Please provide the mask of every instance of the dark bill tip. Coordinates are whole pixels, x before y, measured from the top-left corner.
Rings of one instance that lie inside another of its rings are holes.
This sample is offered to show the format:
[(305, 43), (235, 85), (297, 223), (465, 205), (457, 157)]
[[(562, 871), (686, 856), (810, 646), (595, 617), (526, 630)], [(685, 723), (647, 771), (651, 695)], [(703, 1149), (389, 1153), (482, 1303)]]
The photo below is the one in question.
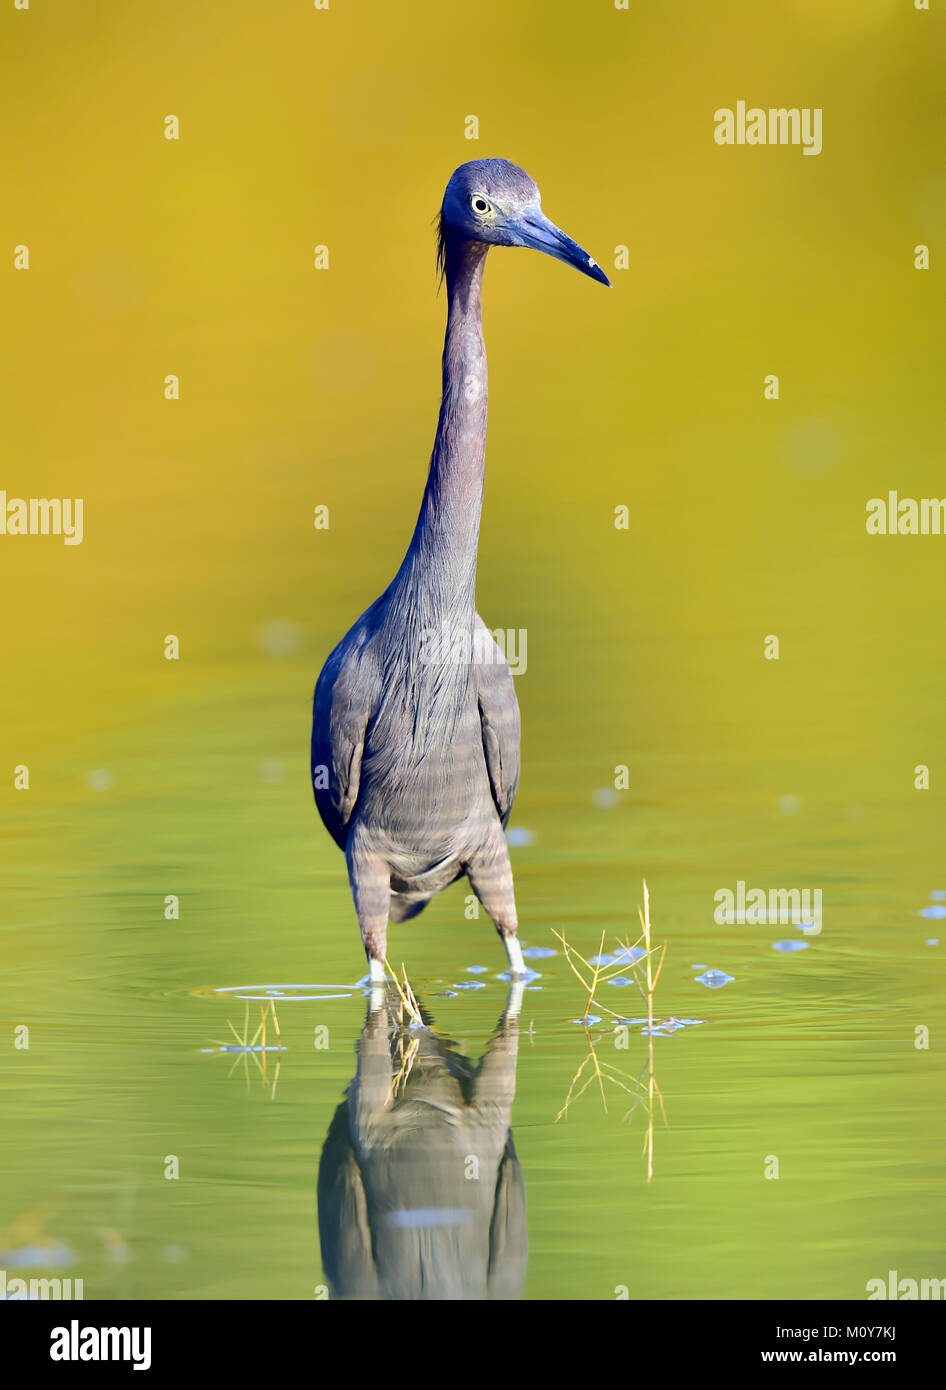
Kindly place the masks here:
[(534, 214), (517, 229), (522, 237), (522, 244), (550, 255), (570, 265), (599, 283), (611, 288), (611, 282), (597, 262), (576, 242), (542, 214)]

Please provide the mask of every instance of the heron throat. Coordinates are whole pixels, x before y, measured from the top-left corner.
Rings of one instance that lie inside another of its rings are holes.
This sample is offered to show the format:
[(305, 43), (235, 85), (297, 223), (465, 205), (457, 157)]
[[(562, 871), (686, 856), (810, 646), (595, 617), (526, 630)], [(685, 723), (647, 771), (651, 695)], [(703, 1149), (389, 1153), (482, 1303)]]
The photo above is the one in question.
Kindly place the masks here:
[(448, 314), (443, 356), (443, 383), (441, 407), (426, 487), (412, 540), (395, 583), (401, 595), (419, 608), (426, 626), (432, 623), (472, 624), (475, 607), (476, 563), (484, 478), (487, 413), (487, 362), (482, 330), (481, 298), (483, 271), (488, 248), (484, 243), (467, 241), (455, 243), (447, 239), (444, 258), (448, 298)]

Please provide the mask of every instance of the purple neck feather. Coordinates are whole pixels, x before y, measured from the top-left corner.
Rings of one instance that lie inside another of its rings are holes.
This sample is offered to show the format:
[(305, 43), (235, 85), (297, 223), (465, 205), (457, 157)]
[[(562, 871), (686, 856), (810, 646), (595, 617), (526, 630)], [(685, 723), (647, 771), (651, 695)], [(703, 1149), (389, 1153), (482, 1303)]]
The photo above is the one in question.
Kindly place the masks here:
[(426, 488), (412, 540), (394, 585), (403, 594), (422, 603), (427, 621), (473, 619), (477, 553), (484, 477), (487, 416), (487, 363), (482, 331), (481, 302), (483, 272), (488, 247), (482, 243), (465, 241), (456, 246), (447, 241), (445, 271), (448, 294), (448, 316), (443, 357), (443, 390), (439, 419)]

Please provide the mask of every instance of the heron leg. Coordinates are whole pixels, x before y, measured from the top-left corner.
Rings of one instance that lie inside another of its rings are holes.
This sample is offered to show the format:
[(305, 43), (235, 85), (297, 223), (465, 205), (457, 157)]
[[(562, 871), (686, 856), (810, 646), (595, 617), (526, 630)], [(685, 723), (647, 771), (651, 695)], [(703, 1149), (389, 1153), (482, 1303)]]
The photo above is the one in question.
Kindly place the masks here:
[(351, 836), (346, 854), (351, 889), (364, 947), (368, 961), (372, 987), (382, 986), (385, 978), (384, 964), (390, 896), (390, 870), (379, 856), (368, 851), (357, 843), (356, 836)]
[(497, 818), (489, 832), (485, 843), (467, 865), (467, 874), (474, 892), (495, 925), (506, 949), (511, 976), (525, 975), (525, 967), (517, 935), (517, 916), (512, 871), (505, 839), (500, 822)]

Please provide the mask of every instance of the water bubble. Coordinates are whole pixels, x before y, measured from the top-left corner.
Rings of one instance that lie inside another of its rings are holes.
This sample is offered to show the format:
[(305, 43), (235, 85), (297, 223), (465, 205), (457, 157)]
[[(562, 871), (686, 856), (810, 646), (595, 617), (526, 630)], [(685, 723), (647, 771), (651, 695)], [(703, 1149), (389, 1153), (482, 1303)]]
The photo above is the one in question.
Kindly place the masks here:
[(619, 948), (615, 950), (614, 957), (616, 962), (626, 961), (632, 963), (645, 957), (647, 953), (643, 947), (636, 946)]
[(488, 967), (481, 965), (472, 965), (466, 968), (468, 973), (479, 974), (488, 972)]
[(588, 959), (588, 964), (595, 966), (605, 966), (622, 963), (631, 964), (644, 957), (647, 953), (643, 948), (635, 946), (633, 947), (620, 947), (611, 952), (602, 953)]
[(87, 784), (94, 791), (99, 792), (103, 792), (111, 789), (114, 784), (114, 777), (110, 770), (103, 768), (99, 768), (89, 772), (87, 776)]
[(925, 918), (939, 919), (946, 918), (946, 904), (935, 904), (927, 906), (920, 910), (920, 915)]
[(809, 944), (807, 941), (800, 941), (796, 939), (784, 939), (771, 943), (774, 950), (782, 952), (794, 952), (803, 950), (808, 948)]
[(533, 959), (538, 959), (552, 957), (558, 954), (557, 950), (554, 948), (538, 946), (524, 948), (522, 952), (524, 958)]
[(777, 802), (778, 808), (784, 815), (791, 815), (796, 813), (799, 809), (801, 805), (801, 798), (793, 794), (786, 794), (779, 797)]
[(663, 1020), (655, 1020), (653, 1028), (646, 1026), (641, 1029), (642, 1036), (670, 1036), (675, 1032), (686, 1027), (702, 1024), (706, 1020), (692, 1019), (680, 1019), (673, 1016)]
[(601, 1017), (589, 1014), (583, 1017), (572, 1020), (572, 1022), (586, 1026), (586, 1027), (601, 1022)]
[(735, 977), (730, 976), (725, 971), (714, 969), (709, 969), (701, 975), (696, 977), (694, 981), (702, 984), (711, 989), (717, 989), (722, 987), (728, 983), (733, 981)]

